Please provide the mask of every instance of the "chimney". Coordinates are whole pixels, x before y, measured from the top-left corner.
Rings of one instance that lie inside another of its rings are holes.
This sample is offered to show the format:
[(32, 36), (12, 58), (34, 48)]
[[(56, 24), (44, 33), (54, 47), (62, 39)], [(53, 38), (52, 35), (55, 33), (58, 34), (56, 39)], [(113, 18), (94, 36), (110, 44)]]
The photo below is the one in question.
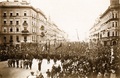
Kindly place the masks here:
[(14, 2), (18, 2), (18, 0), (14, 0)]

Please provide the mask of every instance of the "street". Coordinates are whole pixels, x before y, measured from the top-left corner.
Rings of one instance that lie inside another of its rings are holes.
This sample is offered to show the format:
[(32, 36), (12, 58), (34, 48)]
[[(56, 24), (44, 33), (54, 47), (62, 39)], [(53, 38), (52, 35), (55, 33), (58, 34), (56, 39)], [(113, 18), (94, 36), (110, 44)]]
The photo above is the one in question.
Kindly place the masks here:
[[(25, 78), (30, 75), (31, 70), (32, 71), (36, 73), (36, 72), (38, 69), (38, 60), (34, 59), (33, 60), (32, 68), (30, 71), (30, 69), (16, 68), (18, 67), (12, 68), (14, 67), (8, 67), (7, 65), (7, 61), (4, 61), (0, 62), (0, 74), (3, 76), (1, 77), (0, 78)], [(54, 63), (52, 59), (50, 62), (50, 64), (47, 64), (47, 60), (45, 59), (43, 59), (41, 66), (41, 71), (44, 77), (45, 78), (46, 78), (46, 72), (48, 68), (50, 71)], [(60, 61), (57, 61), (56, 65), (55, 66), (61, 65)]]

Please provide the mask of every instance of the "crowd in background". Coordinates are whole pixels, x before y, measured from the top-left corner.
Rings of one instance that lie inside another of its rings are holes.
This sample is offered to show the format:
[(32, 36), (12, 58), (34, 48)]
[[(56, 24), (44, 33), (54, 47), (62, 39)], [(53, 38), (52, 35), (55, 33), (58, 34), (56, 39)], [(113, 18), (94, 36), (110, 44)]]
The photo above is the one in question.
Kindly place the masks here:
[[(35, 44), (34, 45), (34, 46), (29, 45), (29, 46), (25, 47), (27, 48), (27, 52), (21, 53), (23, 52), (18, 52), (15, 50), (11, 51), (1, 50), (0, 58), (3, 59), (8, 59), (8, 65), (9, 67), (13, 67), (31, 69), (32, 63), (33, 58), (38, 59), (40, 60), (38, 68), (40, 72), (41, 70), (41, 64), (43, 59), (47, 59), (49, 61), (47, 62), (49, 65), (51, 58), (52, 60), (53, 58), (55, 65), (57, 60), (60, 60), (62, 66), (59, 66), (57, 67), (53, 65), (51, 72), (50, 70), (46, 71), (46, 73), (48, 76), (48, 78), (57, 78), (55, 77), (62, 78), (87, 78), (85, 77), (92, 78), (120, 78), (119, 71), (120, 73), (120, 51), (119, 46), (116, 46), (111, 48), (111, 46), (106, 46), (98, 45), (92, 49), (89, 49), (88, 44), (89, 43), (81, 42), (82, 43), (74, 42), (70, 42), (72, 43), (63, 44), (63, 43), (61, 44), (57, 47), (50, 46), (46, 47), (45, 46), (45, 50), (41, 50), (44, 48), (39, 48), (41, 47)], [(33, 75), (33, 72), (31, 72), (31, 75)], [(115, 50), (112, 52), (111, 52), (112, 50), (111, 49)], [(48, 49), (49, 47), (49, 51)], [(23, 51), (25, 51), (24, 49)], [(31, 47), (33, 48), (30, 48)], [(41, 74), (42, 76), (42, 73)]]

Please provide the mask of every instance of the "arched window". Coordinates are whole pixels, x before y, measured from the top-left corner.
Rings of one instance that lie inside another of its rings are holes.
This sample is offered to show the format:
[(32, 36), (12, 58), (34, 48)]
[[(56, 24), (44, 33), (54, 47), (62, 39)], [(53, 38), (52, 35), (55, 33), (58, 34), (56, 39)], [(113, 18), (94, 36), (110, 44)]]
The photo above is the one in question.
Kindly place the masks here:
[(45, 27), (42, 25), (40, 29), (43, 30), (44, 30)]
[(113, 41), (113, 45), (116, 45), (116, 41)]
[(19, 28), (17, 28), (16, 31), (19, 32)]
[(14, 29), (10, 28), (10, 32), (13, 32), (13, 30)]

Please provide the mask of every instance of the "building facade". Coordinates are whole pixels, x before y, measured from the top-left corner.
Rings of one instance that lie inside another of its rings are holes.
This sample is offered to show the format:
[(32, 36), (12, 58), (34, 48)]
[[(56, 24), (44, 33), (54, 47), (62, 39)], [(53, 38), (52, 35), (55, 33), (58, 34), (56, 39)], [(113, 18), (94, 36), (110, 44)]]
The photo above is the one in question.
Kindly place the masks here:
[(119, 0), (110, 0), (110, 5), (106, 11), (102, 14), (100, 16), (96, 21), (92, 28), (89, 30), (90, 34), (89, 39), (90, 37), (90, 42), (92, 42), (96, 44), (99, 42), (103, 44), (104, 46), (108, 45), (113, 46), (111, 45), (116, 45), (120, 43), (120, 11), (119, 7), (120, 9), (120, 4)]
[(47, 25), (46, 29), (47, 33), (47, 41), (50, 41), (51, 44), (59, 43), (62, 42), (67, 41), (68, 38), (67, 33), (60, 29), (58, 27), (53, 21), (52, 22), (50, 16), (47, 21)]
[[(22, 0), (22, 2), (17, 1), (19, 0), (14, 0), (13, 2), (6, 0), (8, 1), (4, 1), (0, 2), (0, 17), (1, 15), (0, 22), (0, 44), (8, 44), (8, 46), (11, 42), (15, 45), (16, 44), (21, 44), (22, 42), (31, 43), (39, 43), (43, 42), (44, 43), (47, 39), (48, 38), (52, 38), (47, 36), (50, 36), (46, 33), (50, 33), (46, 31), (50, 30), (52, 31), (49, 31), (53, 33), (54, 27), (53, 29), (54, 25), (52, 28), (48, 26), (51, 26), (50, 22), (49, 25), (47, 19), (47, 18), (43, 12), (39, 9), (37, 7), (37, 9), (30, 5), (29, 4), (26, 0)], [(58, 35), (57, 33), (56, 35)], [(50, 28), (52, 29), (49, 29)]]

